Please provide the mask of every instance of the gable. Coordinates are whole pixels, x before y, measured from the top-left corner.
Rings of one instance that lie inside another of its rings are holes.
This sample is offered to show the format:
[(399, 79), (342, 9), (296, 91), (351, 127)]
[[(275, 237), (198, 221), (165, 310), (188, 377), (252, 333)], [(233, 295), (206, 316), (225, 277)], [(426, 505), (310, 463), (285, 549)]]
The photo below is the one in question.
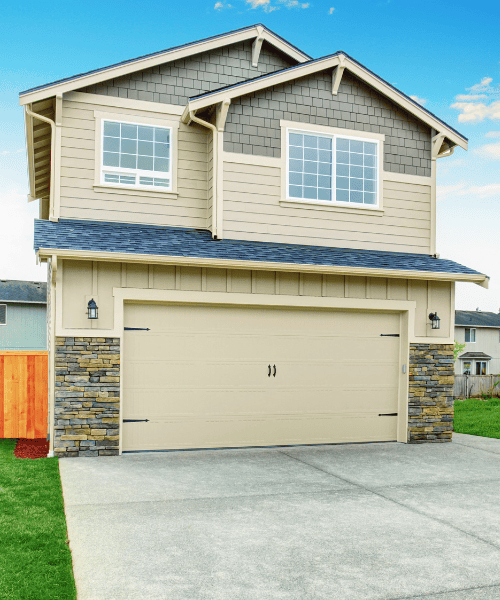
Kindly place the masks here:
[(344, 73), (337, 95), (332, 95), (332, 76), (330, 70), (316, 73), (263, 90), (233, 99), (229, 107), (224, 134), (224, 151), (278, 157), (282, 155), (280, 145), (281, 133), (280, 120), (284, 120), (375, 133), (385, 134), (384, 153), (384, 171), (429, 177), (431, 173), (431, 128), (349, 72)]
[(79, 89), (82, 92), (185, 106), (191, 96), (215, 90), (228, 85), (232, 85), (259, 76), (285, 69), (295, 64), (295, 61), (278, 51), (265, 40), (262, 46), (257, 67), (252, 67), (252, 40), (245, 41), (212, 50), (133, 73), (124, 77), (113, 79), (94, 85)]

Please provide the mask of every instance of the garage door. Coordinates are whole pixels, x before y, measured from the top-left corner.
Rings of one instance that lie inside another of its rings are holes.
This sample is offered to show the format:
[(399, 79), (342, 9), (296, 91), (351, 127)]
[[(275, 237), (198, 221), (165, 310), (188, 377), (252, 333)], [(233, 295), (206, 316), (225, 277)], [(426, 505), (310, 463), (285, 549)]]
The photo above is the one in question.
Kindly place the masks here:
[(400, 318), (398, 314), (209, 306), (151, 305), (125, 305), (125, 321), (123, 374), (123, 450), (142, 450), (258, 446), (396, 440), (398, 394), (399, 344)]

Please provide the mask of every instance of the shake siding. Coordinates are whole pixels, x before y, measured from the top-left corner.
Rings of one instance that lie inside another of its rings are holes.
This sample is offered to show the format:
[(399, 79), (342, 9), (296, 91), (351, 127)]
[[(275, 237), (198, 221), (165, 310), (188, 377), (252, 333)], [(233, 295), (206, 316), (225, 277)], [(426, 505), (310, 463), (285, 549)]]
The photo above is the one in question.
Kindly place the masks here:
[(186, 105), (190, 97), (265, 74), (280, 70), (297, 63), (290, 58), (282, 55), (266, 42), (262, 46), (257, 68), (252, 67), (252, 39), (242, 42), (175, 61), (79, 90), (83, 92), (169, 104)]
[[(170, 290), (176, 289), (197, 291), (300, 296), (320, 296), (344, 298), (368, 298), (400, 300), (417, 300), (417, 317), (415, 321), (415, 336), (439, 336), (448, 331), (450, 322), (452, 284), (448, 282), (431, 282), (414, 280), (332, 275), (304, 274), (293, 272), (255, 271), (239, 269), (202, 268), (159, 265), (135, 264), (97, 262), (97, 290), (92, 291), (92, 262), (64, 260), (62, 264), (63, 295), (62, 302), (62, 323), (64, 328), (95, 328), (112, 329), (114, 325), (113, 287)], [(99, 299), (99, 319), (90, 323), (81, 307), (85, 305), (86, 297), (95, 292)], [(427, 302), (429, 295), (432, 299), (432, 309), (438, 312), (441, 318), (441, 330), (432, 332), (423, 316), (428, 310)]]
[[(94, 109), (110, 113), (115, 110), (97, 104), (92, 106), (72, 101), (65, 101), (63, 109), (63, 124), (61, 158), (61, 218), (71, 218), (165, 225), (199, 228), (205, 228), (207, 220), (208, 179), (207, 138), (206, 130), (197, 126), (187, 126), (181, 123), (178, 134), (177, 198), (153, 191), (94, 187), (95, 151), (95, 126)], [(151, 117), (153, 113), (116, 109), (116, 114), (126, 114), (126, 118), (139, 115)], [(179, 118), (162, 115), (154, 115), (160, 118), (173, 120)]]
[(390, 179), (384, 181), (383, 192), (384, 213), (376, 213), (348, 208), (341, 212), (326, 206), (302, 204), (281, 203), (281, 171), (279, 167), (230, 162), (230, 158), (224, 162), (224, 237), (231, 239), (260, 240), (275, 242), (367, 249), (401, 252), (429, 253), (430, 244), (430, 223), (431, 189), (430, 185), (420, 185), (391, 181), (389, 172), (384, 175)]
[(431, 132), (430, 128), (349, 73), (344, 71), (338, 94), (333, 96), (331, 69), (235, 99), (229, 107), (224, 138), (224, 151), (275, 157), (281, 157), (281, 137), (280, 120), (285, 120), (376, 133), (385, 134), (384, 153), (384, 170), (398, 173), (425, 176), (431, 176)]

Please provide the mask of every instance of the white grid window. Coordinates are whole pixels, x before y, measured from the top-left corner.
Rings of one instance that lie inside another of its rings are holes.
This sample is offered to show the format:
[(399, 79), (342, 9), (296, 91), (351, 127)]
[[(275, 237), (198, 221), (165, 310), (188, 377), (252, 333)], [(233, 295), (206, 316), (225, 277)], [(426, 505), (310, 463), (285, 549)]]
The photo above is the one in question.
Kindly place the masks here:
[(171, 165), (172, 151), (171, 143), (172, 137), (171, 128), (158, 127), (131, 123), (103, 120), (102, 161), (103, 182), (141, 187), (159, 187), (171, 189), (172, 173)]
[(288, 198), (295, 199), (325, 201), (372, 206), (378, 205), (378, 156), (379, 146), (377, 141), (368, 141), (337, 136), (295, 131), (288, 131)]
[(476, 375), (486, 375), (487, 373), (487, 362), (485, 361), (476, 361)]

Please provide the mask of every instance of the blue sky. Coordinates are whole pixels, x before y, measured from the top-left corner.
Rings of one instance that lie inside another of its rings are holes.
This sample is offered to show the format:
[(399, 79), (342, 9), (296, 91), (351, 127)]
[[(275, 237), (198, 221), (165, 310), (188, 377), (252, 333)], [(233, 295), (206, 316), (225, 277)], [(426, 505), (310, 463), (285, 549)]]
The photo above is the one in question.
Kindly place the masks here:
[(18, 92), (50, 81), (223, 32), (261, 22), (315, 58), (341, 49), (406, 93), (418, 97), (426, 107), (470, 139), (468, 153), (458, 148), (452, 157), (438, 160), (438, 203), (437, 248), (441, 255), (486, 273), (492, 277), (489, 291), (469, 283), (457, 285), (457, 308), (500, 311), (500, 47), (498, 29), (500, 6), (498, 0), (459, 1), (357, 0), (333, 0), (326, 2), (299, 0), (201, 0), (180, 2), (151, 0), (143, 5), (127, 1), (72, 3), (53, 1), (42, 8), (31, 0), (3, 5), (0, 26), (0, 204), (4, 217), (0, 222), (0, 278), (44, 280), (45, 267), (36, 266), (32, 245), (32, 221), (38, 209), (26, 202), (27, 184), (23, 116), (18, 103)]

